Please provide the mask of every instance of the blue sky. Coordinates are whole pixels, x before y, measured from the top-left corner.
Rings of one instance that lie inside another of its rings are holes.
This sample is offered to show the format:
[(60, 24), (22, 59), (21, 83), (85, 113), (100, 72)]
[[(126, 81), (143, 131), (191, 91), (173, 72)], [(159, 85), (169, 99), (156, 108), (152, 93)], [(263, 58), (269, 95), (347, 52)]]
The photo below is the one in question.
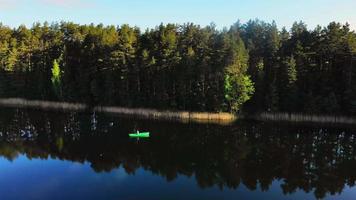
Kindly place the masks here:
[(270, 22), (274, 19), (279, 27), (286, 26), (288, 29), (294, 21), (302, 20), (307, 23), (309, 28), (313, 28), (318, 24), (325, 25), (332, 21), (336, 21), (344, 23), (349, 22), (352, 28), (356, 30), (356, 0), (0, 0), (0, 22), (13, 27), (21, 24), (30, 25), (34, 22), (55, 21), (72, 21), (83, 24), (94, 23), (113, 24), (117, 25), (125, 23), (132, 25), (136, 25), (142, 28), (153, 27), (161, 23), (178, 23), (191, 22), (202, 25), (207, 25), (214, 21), (218, 28), (228, 27), (239, 19), (244, 23), (248, 20), (257, 18)]

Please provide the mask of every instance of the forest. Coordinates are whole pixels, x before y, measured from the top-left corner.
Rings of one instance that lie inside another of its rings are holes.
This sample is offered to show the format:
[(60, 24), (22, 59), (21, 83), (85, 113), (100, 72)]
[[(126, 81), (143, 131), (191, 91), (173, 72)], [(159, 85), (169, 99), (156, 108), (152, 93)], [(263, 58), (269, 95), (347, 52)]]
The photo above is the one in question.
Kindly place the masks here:
[(182, 24), (162, 24), (150, 29), (143, 30), (126, 24), (118, 26), (91, 25), (81, 25), (70, 22), (42, 23), (34, 23), (31, 28), (22, 25), (15, 28), (0, 24), (0, 98), (19, 96), (35, 99), (41, 99), (129, 107), (152, 108), (171, 110), (206, 111), (213, 112), (285, 112), (318, 113), (354, 115), (356, 111), (356, 34), (349, 25), (332, 22), (325, 27), (318, 26), (310, 30), (304, 22), (295, 22), (290, 29), (279, 28), (275, 22), (269, 23), (255, 19), (245, 23), (237, 22), (228, 28), (219, 29), (213, 24), (204, 27), (190, 23)]

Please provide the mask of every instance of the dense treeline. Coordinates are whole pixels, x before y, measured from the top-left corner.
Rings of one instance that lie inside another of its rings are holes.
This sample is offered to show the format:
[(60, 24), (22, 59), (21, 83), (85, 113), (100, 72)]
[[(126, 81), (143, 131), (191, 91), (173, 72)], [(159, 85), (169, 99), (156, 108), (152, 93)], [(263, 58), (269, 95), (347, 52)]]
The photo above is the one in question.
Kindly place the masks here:
[[(65, 22), (49, 24), (34, 24), (31, 29), (23, 26), (13, 29), (0, 24), (0, 95), (6, 96), (4, 90), (8, 88), (17, 88), (12, 91), (30, 91), (33, 98), (45, 98), (49, 97), (67, 101), (85, 101), (95, 104), (115, 105), (133, 107), (152, 107), (166, 109), (209, 111), (237, 111), (243, 108), (247, 111), (280, 111), (295, 112), (356, 114), (356, 84), (353, 83), (356, 77), (355, 63), (356, 59), (356, 35), (348, 26), (333, 22), (323, 28), (318, 26), (313, 30), (308, 30), (304, 22), (294, 23), (290, 31), (284, 29), (278, 30), (276, 23), (267, 23), (254, 19), (245, 24), (236, 23), (228, 29), (217, 30), (214, 25), (203, 27), (192, 24), (176, 25), (172, 24), (160, 25), (153, 29), (148, 29), (143, 32), (138, 28), (124, 25), (118, 27), (98, 25), (81, 25)], [(12, 85), (10, 75), (18, 81), (19, 77), (25, 78), (21, 90)]]

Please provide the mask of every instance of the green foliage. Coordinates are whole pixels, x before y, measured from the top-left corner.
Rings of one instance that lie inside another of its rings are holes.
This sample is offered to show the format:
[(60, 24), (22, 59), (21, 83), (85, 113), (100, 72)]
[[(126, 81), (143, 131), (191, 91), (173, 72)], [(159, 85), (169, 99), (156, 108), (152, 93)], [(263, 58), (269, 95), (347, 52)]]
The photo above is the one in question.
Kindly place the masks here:
[(290, 58), (284, 63), (286, 66), (287, 72), (286, 77), (287, 75), (287, 83), (289, 88), (295, 87), (294, 86), (297, 80), (297, 76), (296, 63), (295, 59), (292, 57)]
[(61, 76), (61, 72), (58, 61), (56, 60), (53, 61), (52, 74), (52, 79), (51, 77), (52, 83), (58, 82), (59, 84)]
[(239, 111), (244, 103), (250, 99), (254, 92), (254, 86), (248, 75), (246, 75), (248, 58), (248, 55), (241, 39), (239, 38), (235, 38), (229, 37), (228, 44), (228, 59), (229, 65), (225, 68), (224, 87), (225, 99), (226, 99), (230, 112), (235, 112)]
[(240, 110), (242, 105), (251, 98), (255, 90), (254, 91), (254, 86), (249, 76), (246, 75), (238, 76), (231, 74), (226, 74), (225, 77), (225, 97), (230, 109), (232, 112), (236, 112)]
[(60, 97), (61, 95), (61, 70), (58, 61), (55, 59), (53, 62), (53, 66), (51, 72), (52, 72), (52, 76), (51, 79), (54, 90), (57, 97)]
[(315, 112), (326, 112), (354, 114), (356, 98), (356, 33), (350, 30), (349, 25), (332, 22), (326, 27), (317, 26), (314, 30), (308, 30), (306, 24), (299, 22), (294, 23), (290, 31), (283, 29), (279, 30), (275, 22), (269, 23), (258, 20), (250, 20), (246, 24), (236, 23), (229, 29), (219, 30), (213, 25), (203, 27), (189, 23), (181, 25), (173, 24), (162, 24), (152, 29), (148, 29), (142, 32), (138, 28), (127, 25), (117, 26), (91, 25), (81, 25), (70, 22), (35, 24), (30, 28), (22, 26), (13, 29), (0, 24), (0, 72), (7, 74), (19, 74), (32, 84), (22, 85), (15, 81), (5, 83), (19, 91), (25, 91), (33, 98), (53, 95), (64, 100), (79, 101), (109, 105), (202, 111), (229, 111), (236, 112), (242, 109), (256, 112), (260, 111)]
[[(7, 49), (7, 55), (5, 56), (4, 69), (7, 71), (15, 71), (16, 65), (18, 62), (19, 57), (19, 53), (17, 47), (17, 41), (13, 39), (12, 39), (10, 43), (10, 46), (6, 49), (5, 50), (6, 46), (5, 46), (3, 47), (6, 52)], [(6, 43), (4, 44), (6, 45)]]
[(276, 85), (276, 81), (272, 81), (268, 86), (267, 91), (265, 98), (265, 106), (267, 111), (279, 111), (280, 106), (279, 103), (280, 98)]
[(297, 93), (297, 70), (296, 61), (293, 56), (292, 57), (288, 57), (283, 60), (281, 66), (279, 79), (280, 82), (279, 93), (280, 109), (282, 110), (291, 111), (295, 109), (297, 105), (298, 100)]

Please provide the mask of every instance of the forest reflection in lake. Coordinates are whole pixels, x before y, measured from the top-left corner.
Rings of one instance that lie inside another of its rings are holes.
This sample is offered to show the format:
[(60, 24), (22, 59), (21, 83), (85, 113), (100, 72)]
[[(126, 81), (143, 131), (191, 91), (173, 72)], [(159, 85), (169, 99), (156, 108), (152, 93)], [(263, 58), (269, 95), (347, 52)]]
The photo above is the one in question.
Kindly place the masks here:
[[(317, 199), (352, 199), (356, 193), (355, 185), (356, 177), (356, 130), (352, 127), (341, 128), (322, 125), (283, 124), (241, 121), (229, 126), (206, 124), (178, 123), (174, 122), (142, 120), (94, 113), (58, 112), (46, 112), (33, 110), (0, 108), (0, 187), (1, 199), (176, 199)], [(127, 134), (136, 129), (151, 132), (151, 138), (142, 140), (130, 139)]]

